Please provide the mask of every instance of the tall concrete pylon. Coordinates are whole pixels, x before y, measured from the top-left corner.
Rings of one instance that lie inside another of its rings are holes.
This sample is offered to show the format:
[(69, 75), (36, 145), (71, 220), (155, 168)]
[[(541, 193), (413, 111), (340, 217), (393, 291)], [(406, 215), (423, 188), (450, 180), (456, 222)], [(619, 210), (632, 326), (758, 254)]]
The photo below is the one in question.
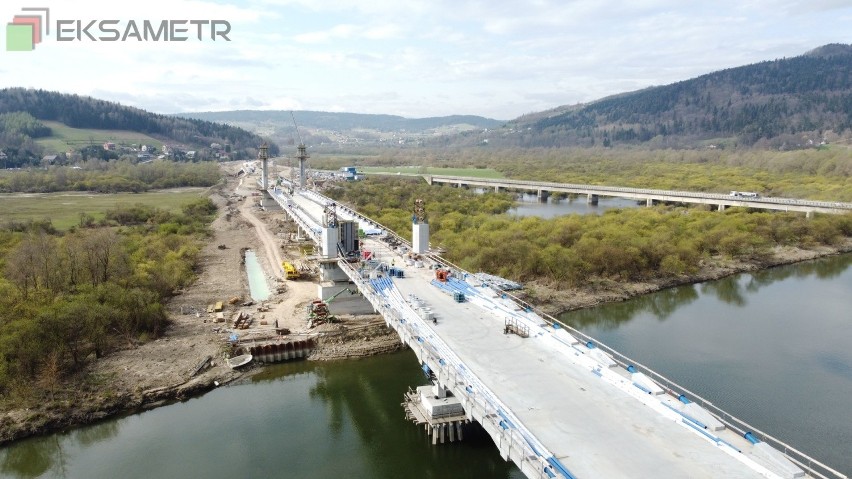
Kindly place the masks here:
[(412, 250), (414, 253), (423, 254), (429, 251), (429, 226), (425, 208), (425, 202), (421, 199), (415, 199), (414, 210), (412, 218)]

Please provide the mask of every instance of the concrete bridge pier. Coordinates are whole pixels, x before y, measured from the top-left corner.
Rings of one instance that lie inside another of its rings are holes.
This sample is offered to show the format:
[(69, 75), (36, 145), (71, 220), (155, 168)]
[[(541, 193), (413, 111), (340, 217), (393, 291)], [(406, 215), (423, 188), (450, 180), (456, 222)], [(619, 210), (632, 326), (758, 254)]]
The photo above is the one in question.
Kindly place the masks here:
[(724, 211), (726, 209), (726, 205), (722, 204), (719, 204), (718, 207), (718, 211)]
[(542, 203), (546, 203), (547, 202), (550, 195), (550, 192), (546, 190), (538, 190), (537, 195), (538, 201)]
[(814, 217), (814, 211), (811, 210), (806, 212), (806, 218), (810, 219)]
[(499, 186), (495, 186), (495, 193), (500, 193), (501, 191), (501, 187)]
[(646, 201), (646, 207), (653, 207), (654, 205), (654, 201), (652, 198), (648, 198)]
[(598, 205), (599, 200), (599, 196), (595, 194), (588, 194), (587, 197), (587, 204), (595, 206)]

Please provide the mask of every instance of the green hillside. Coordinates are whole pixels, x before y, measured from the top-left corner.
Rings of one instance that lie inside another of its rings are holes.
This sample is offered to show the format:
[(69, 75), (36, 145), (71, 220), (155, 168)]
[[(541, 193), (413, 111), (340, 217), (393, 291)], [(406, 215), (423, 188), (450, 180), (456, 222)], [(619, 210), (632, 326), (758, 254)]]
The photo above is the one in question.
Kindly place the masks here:
[(852, 137), (852, 45), (835, 44), (824, 46), (800, 56), (769, 61), (718, 71), (680, 82), (607, 97), (584, 105), (558, 108), (524, 116), (487, 135), (469, 135), (466, 140), (472, 144), (487, 142), (495, 146), (582, 146), (648, 145), (655, 148), (752, 146), (775, 149), (798, 149), (819, 146), (824, 143), (847, 143)]
[(99, 146), (106, 142), (112, 142), (118, 145), (144, 144), (156, 146), (158, 150), (162, 150), (162, 142), (146, 134), (137, 132), (121, 130), (110, 130), (79, 128), (73, 128), (57, 121), (42, 121), (43, 124), (51, 129), (51, 136), (37, 139), (36, 143), (43, 146), (46, 154), (52, 154), (65, 152), (69, 150), (76, 150), (89, 145)]
[[(255, 158), (261, 144), (268, 141), (270, 154), (277, 155), (278, 147), (275, 143), (238, 127), (195, 119), (181, 118), (148, 112), (144, 110), (94, 98), (33, 89), (7, 88), (0, 90), (0, 155), (9, 167), (17, 168), (38, 165), (45, 154), (101, 146), (106, 140), (113, 140), (117, 143), (142, 143), (160, 146), (166, 143), (177, 148), (176, 159), (183, 159), (182, 151), (196, 151), (191, 160), (215, 160), (225, 157), (234, 160)], [(59, 129), (55, 132), (49, 131), (54, 125)]]

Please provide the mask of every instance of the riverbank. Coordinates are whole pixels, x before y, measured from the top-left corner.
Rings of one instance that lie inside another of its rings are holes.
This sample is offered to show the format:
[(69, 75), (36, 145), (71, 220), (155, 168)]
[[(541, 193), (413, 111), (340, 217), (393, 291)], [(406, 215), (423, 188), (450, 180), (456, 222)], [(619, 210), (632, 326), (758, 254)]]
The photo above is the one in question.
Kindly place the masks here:
[[(171, 326), (159, 339), (94, 360), (76, 376), (55, 390), (36, 394), (28, 398), (5, 398), (1, 404), (5, 411), (0, 418), (0, 444), (26, 437), (86, 424), (120, 414), (131, 414), (199, 395), (215, 387), (246, 379), (263, 368), (251, 367), (244, 371), (230, 370), (222, 357), (230, 349), (228, 329), (207, 312), (207, 305), (224, 302), (223, 317), (228, 318), (241, 311), (252, 314), (257, 320), (252, 329), (238, 332), (243, 339), (274, 334), (277, 327), (290, 329), (294, 333), (314, 333), (318, 346), (308, 359), (325, 360), (356, 358), (396, 351), (403, 347), (395, 333), (386, 327), (382, 319), (375, 316), (324, 326), (315, 331), (307, 331), (305, 307), (316, 295), (316, 285), (311, 281), (285, 281), (281, 276), (281, 260), (299, 260), (298, 243), (290, 241), (292, 228), (275, 213), (259, 206), (252, 180), (245, 184), (230, 176), (226, 183), (207, 192), (219, 208), (220, 215), (211, 226), (213, 234), (202, 250), (197, 281), (168, 304)], [(582, 290), (561, 290), (543, 282), (532, 282), (522, 297), (543, 311), (552, 314), (626, 299), (678, 285), (712, 280), (735, 274), (852, 251), (852, 238), (838, 248), (819, 247), (812, 250), (792, 248), (778, 249), (771, 258), (752, 263), (740, 263), (717, 258), (707, 261), (698, 274), (653, 282), (625, 283), (598, 280)], [(251, 304), (240, 251), (254, 250), (272, 286), (272, 296), (261, 305)], [(207, 358), (212, 358), (196, 376), (192, 374)], [(11, 410), (13, 402), (28, 406)], [(227, 304), (231, 298), (238, 298), (233, 304)]]
[(834, 247), (820, 246), (809, 249), (790, 247), (778, 247), (767, 257), (749, 262), (732, 260), (719, 257), (711, 258), (703, 263), (701, 269), (694, 274), (643, 282), (620, 282), (609, 280), (593, 280), (584, 288), (569, 288), (563, 289), (544, 281), (531, 281), (516, 296), (533, 305), (541, 312), (554, 316), (570, 311), (594, 307), (605, 303), (625, 301), (635, 297), (682, 285), (699, 283), (716, 280), (736, 274), (755, 271), (852, 252), (852, 238), (847, 238), (844, 243)]
[[(0, 445), (16, 440), (92, 423), (112, 416), (135, 413), (199, 395), (213, 388), (246, 379), (263, 369), (257, 366), (234, 371), (225, 364), (224, 355), (231, 352), (229, 324), (218, 321), (217, 314), (208, 312), (208, 306), (221, 302), (223, 322), (244, 311), (255, 320), (249, 329), (237, 331), (241, 343), (260, 337), (276, 337), (276, 327), (289, 329), (293, 334), (313, 334), (318, 345), (309, 359), (327, 360), (362, 357), (399, 350), (401, 345), (376, 316), (346, 320), (344, 324), (326, 325), (334, 331), (308, 331), (305, 306), (316, 296), (316, 285), (309, 277), (299, 281), (285, 281), (281, 276), (281, 260), (296, 261), (301, 257), (298, 242), (289, 241), (294, 230), (277, 214), (259, 206), (253, 179), (242, 181), (229, 175), (225, 182), (205, 192), (218, 207), (219, 215), (211, 225), (211, 234), (200, 253), (196, 281), (171, 299), (167, 306), (170, 324), (161, 337), (125, 350), (115, 351), (100, 359), (90, 357), (87, 365), (75, 375), (51, 391), (40, 390), (36, 385), (25, 396), (0, 398)], [(253, 249), (271, 287), (272, 294), (268, 300), (256, 305), (251, 300), (242, 252)], [(226, 173), (234, 173), (235, 165), (225, 164)]]

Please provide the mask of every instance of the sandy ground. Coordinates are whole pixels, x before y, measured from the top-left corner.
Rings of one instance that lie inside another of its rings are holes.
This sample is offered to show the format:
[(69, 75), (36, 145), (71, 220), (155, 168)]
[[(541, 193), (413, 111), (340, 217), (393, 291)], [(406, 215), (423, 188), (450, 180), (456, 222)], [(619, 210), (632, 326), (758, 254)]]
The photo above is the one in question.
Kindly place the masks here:
[[(173, 324), (164, 337), (138, 348), (111, 355), (94, 366), (93, 373), (114, 378), (118, 388), (145, 392), (153, 389), (190, 387), (195, 383), (226, 382), (240, 376), (226, 365), (223, 359), (226, 352), (230, 352), (228, 341), (233, 317), (241, 311), (250, 314), (254, 320), (250, 329), (236, 331), (242, 344), (251, 345), (254, 340), (285, 340), (306, 335), (334, 336), (324, 343), (336, 344), (344, 338), (355, 338), (344, 331), (350, 328), (363, 329), (368, 325), (381, 326), (375, 315), (362, 319), (347, 317), (341, 327), (308, 330), (306, 305), (317, 296), (317, 285), (309, 277), (288, 282), (283, 276), (282, 261), (302, 262), (298, 243), (290, 241), (296, 231), (273, 202), (267, 201), (266, 208), (259, 207), (262, 197), (254, 175), (243, 179), (229, 177), (226, 184), (211, 190), (211, 197), (220, 209), (220, 215), (211, 226), (215, 236), (204, 247), (198, 280), (169, 303), (168, 308)], [(254, 250), (274, 292), (267, 301), (249, 306), (241, 306), (251, 299), (241, 254), (244, 249)], [(223, 301), (225, 323), (216, 323), (214, 314), (207, 314), (207, 306)], [(212, 365), (194, 378), (188, 377), (207, 356), (213, 356)], [(276, 332), (276, 322), (278, 327), (291, 330), (290, 336), (279, 337)], [(226, 171), (232, 173), (240, 169), (237, 164), (225, 164)], [(333, 353), (325, 352), (316, 356), (326, 359), (335, 358)], [(361, 337), (374, 336), (373, 331)], [(231, 299), (239, 299), (233, 304), (228, 304)], [(355, 355), (342, 352), (343, 357)]]
[[(254, 321), (249, 329), (236, 331), (242, 345), (251, 346), (257, 340), (286, 341), (311, 335), (319, 343), (311, 359), (323, 360), (366, 356), (400, 349), (401, 345), (394, 332), (386, 328), (380, 316), (342, 317), (342, 322), (308, 330), (306, 305), (317, 297), (317, 285), (310, 276), (292, 282), (284, 279), (281, 264), (285, 259), (303, 265), (301, 246), (294, 239), (295, 228), (276, 207), (267, 209), (258, 206), (261, 199), (255, 176), (241, 180), (229, 175), (225, 182), (206, 191), (219, 208), (219, 215), (212, 224), (213, 235), (201, 251), (197, 280), (166, 304), (171, 325), (161, 338), (134, 348), (116, 352), (92, 363), (77, 379), (40, 407), (9, 411), (0, 416), (0, 444), (14, 439), (90, 422), (118, 413), (154, 407), (191, 396), (249, 375), (258, 370), (257, 364), (241, 370), (232, 370), (223, 359), (233, 351), (228, 341), (233, 317), (241, 311), (250, 314)], [(244, 249), (254, 250), (270, 284), (273, 295), (261, 304), (245, 305), (251, 300), (242, 257)], [(208, 306), (222, 301), (225, 323), (216, 322), (216, 315), (207, 312)], [(238, 163), (222, 165), (226, 172), (233, 174), (241, 168)], [(281, 336), (276, 333), (276, 321), (279, 328), (290, 328), (291, 335)], [(198, 374), (192, 375), (207, 358), (212, 358)]]

